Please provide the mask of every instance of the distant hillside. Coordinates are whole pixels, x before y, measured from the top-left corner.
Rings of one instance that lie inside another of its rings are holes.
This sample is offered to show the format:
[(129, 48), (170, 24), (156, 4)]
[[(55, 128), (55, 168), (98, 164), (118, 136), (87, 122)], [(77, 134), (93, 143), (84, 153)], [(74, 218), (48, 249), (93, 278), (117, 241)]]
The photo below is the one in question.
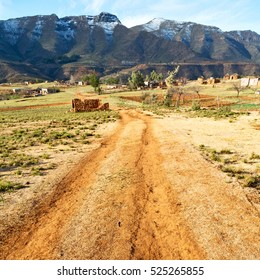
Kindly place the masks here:
[(184, 64), (185, 76), (195, 78), (200, 75), (213, 75), (222, 76), (227, 68), (242, 75), (260, 73), (260, 35), (251, 31), (241, 31), (223, 32), (219, 28), (190, 22), (177, 22), (172, 20), (154, 19), (148, 23), (130, 28), (125, 27), (116, 16), (108, 13), (102, 13), (96, 16), (75, 16), (59, 18), (55, 15), (26, 17), (0, 21), (0, 81), (10, 81), (20, 79), (40, 78), (47, 79), (66, 79), (72, 74), (82, 73), (93, 70), (105, 75), (140, 64), (145, 64), (168, 69), (172, 64), (179, 63)]

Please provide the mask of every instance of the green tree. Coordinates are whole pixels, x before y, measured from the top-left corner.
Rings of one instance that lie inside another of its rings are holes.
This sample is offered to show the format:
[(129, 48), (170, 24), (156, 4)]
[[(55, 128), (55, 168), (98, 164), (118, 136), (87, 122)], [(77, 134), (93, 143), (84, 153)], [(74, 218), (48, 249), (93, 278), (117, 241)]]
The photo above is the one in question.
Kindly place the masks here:
[(154, 70), (150, 73), (149, 80), (151, 81), (155, 81), (159, 82), (163, 81), (163, 75), (162, 73), (158, 73)]
[(82, 81), (86, 83), (90, 83), (90, 76), (89, 75), (85, 75), (82, 77)]
[(157, 76), (158, 81), (161, 82), (163, 81), (163, 74), (161, 73), (160, 72)]
[(151, 78), (150, 79), (150, 75), (146, 75), (145, 80), (146, 82), (150, 82)]
[(136, 88), (144, 86), (144, 79), (143, 74), (139, 71), (135, 72), (132, 72), (132, 74), (130, 78), (128, 79), (129, 87), (132, 89), (138, 89)]
[(100, 85), (100, 80), (98, 76), (94, 73), (90, 75), (90, 79), (89, 80), (90, 84), (94, 89), (94, 90), (96, 93)]
[(158, 75), (155, 70), (153, 70), (150, 75), (151, 80), (154, 81), (158, 81)]
[(120, 83), (119, 82), (119, 77), (110, 77), (105, 80), (105, 84), (111, 85), (116, 84)]

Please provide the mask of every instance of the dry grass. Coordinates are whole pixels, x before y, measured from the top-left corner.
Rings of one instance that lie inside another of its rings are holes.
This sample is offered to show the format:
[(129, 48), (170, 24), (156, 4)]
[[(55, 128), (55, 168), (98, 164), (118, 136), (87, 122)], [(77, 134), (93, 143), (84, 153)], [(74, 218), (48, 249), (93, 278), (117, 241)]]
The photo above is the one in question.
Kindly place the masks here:
[(58, 164), (66, 159), (82, 153), (86, 146), (100, 138), (101, 133), (100, 129), (108, 124), (116, 121), (118, 114), (112, 111), (83, 113), (77, 114), (67, 112), (67, 107), (62, 107), (46, 107), (42, 108), (17, 111), (9, 111), (1, 113), (0, 124), (1, 133), (0, 138), (0, 169), (1, 173), (0, 178), (3, 187), (0, 187), (0, 192), (18, 189), (17, 186), (27, 186), (32, 184), (37, 181), (37, 177), (41, 177), (46, 175), (53, 170), (57, 168)]

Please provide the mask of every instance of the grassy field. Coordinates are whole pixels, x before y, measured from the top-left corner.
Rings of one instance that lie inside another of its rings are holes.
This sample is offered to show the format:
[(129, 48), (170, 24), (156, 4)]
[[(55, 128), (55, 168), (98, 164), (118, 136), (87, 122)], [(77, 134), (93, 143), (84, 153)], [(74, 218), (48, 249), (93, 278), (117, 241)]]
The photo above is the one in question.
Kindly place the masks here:
[[(62, 154), (72, 152), (76, 153), (83, 149), (85, 145), (89, 145), (94, 139), (100, 137), (98, 130), (100, 126), (111, 122), (115, 122), (118, 118), (118, 113), (113, 111), (97, 112), (89, 112), (77, 114), (69, 112), (69, 106), (63, 105), (61, 106), (50, 106), (38, 108), (1, 112), (0, 123), (1, 134), (0, 135), (0, 192), (26, 187), (26, 181), (30, 180), (29, 178), (33, 176), (42, 176), (56, 167), (55, 158), (58, 154)], [(45, 98), (45, 102), (53, 102), (53, 95), (49, 95)], [(40, 99), (36, 98), (32, 104), (36, 105), (43, 104), (36, 102)]]
[[(118, 111), (114, 110), (103, 112), (89, 112), (77, 114), (69, 112), (71, 108), (71, 99), (76, 98), (100, 98), (105, 102), (109, 102), (111, 108), (135, 108), (152, 112), (159, 115), (166, 115), (173, 112), (184, 113), (186, 117), (205, 117), (217, 119), (227, 119), (231, 122), (235, 121), (241, 115), (248, 114), (252, 111), (259, 112), (260, 108), (260, 96), (255, 94), (253, 90), (248, 89), (240, 93), (238, 97), (230, 82), (213, 85), (202, 85), (199, 89), (200, 100), (193, 87), (198, 86), (196, 82), (190, 82), (185, 86), (186, 92), (179, 108), (163, 106), (163, 100), (166, 90), (158, 89), (118, 92), (108, 91), (104, 84), (103, 88), (104, 94), (100, 95), (95, 94), (92, 87), (88, 86), (80, 87), (63, 87), (59, 93), (27, 98), (20, 98), (0, 101), (0, 130), (0, 192), (27, 187), (33, 179), (29, 178), (45, 175), (56, 167), (55, 157), (62, 154), (66, 157), (70, 152), (79, 153), (95, 139), (101, 137), (98, 129), (106, 124), (115, 122), (119, 117)], [(234, 174), (240, 179), (248, 177), (233, 170), (231, 172), (226, 166), (231, 160), (226, 152), (218, 151), (212, 152), (203, 144), (201, 150), (205, 156), (215, 161), (220, 161), (224, 172)], [(241, 158), (240, 162), (255, 162), (258, 171), (259, 153), (251, 153), (251, 157)], [(259, 116), (254, 119), (254, 127), (260, 127)], [(45, 87), (47, 84), (38, 84), (31, 87)], [(254, 181), (247, 184), (255, 185), (259, 183)], [(13, 89), (20, 85), (12, 85)], [(133, 100), (122, 99), (122, 97), (129, 98)], [(0, 91), (9, 88), (5, 86)], [(48, 84), (49, 88), (55, 84)]]

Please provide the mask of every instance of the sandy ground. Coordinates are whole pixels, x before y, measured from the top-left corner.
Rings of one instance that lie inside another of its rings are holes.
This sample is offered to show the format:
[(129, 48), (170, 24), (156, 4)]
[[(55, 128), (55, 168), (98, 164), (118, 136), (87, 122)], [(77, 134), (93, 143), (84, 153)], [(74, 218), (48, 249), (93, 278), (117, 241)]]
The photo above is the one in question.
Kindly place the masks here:
[(259, 259), (259, 235), (260, 231), (259, 218), (259, 203), (253, 203), (248, 198), (248, 193), (254, 192), (254, 195), (259, 197), (259, 193), (252, 190), (242, 188), (237, 183), (230, 184), (230, 179), (213, 165), (202, 159), (196, 147), (201, 144), (207, 145), (219, 149), (231, 149), (236, 152), (249, 155), (252, 151), (260, 153), (259, 134), (250, 124), (256, 119), (254, 114), (250, 117), (242, 117), (236, 123), (231, 123), (227, 120), (217, 121), (213, 121), (209, 119), (195, 119), (193, 122), (180, 116), (172, 116), (167, 123), (163, 120), (156, 120), (156, 126), (160, 128), (160, 136), (159, 141), (164, 159), (164, 168), (173, 172), (167, 172), (167, 178), (171, 183), (181, 204), (182, 213), (185, 217), (187, 223), (195, 235), (195, 239), (202, 247), (208, 259)]
[[(260, 259), (260, 213), (256, 201), (252, 202), (243, 188), (236, 183), (228, 183), (229, 178), (212, 164), (204, 159), (197, 147), (200, 143), (218, 148), (225, 148), (229, 145), (249, 154), (253, 151), (260, 153), (257, 141), (260, 132), (251, 125), (258, 116), (243, 117), (234, 123), (204, 119), (190, 119), (177, 115), (166, 118), (160, 118), (132, 110), (122, 110), (121, 114), (122, 118), (99, 144), (80, 158), (76, 165), (71, 165), (57, 176), (54, 183), (35, 192), (26, 200), (21, 198), (15, 205), (10, 202), (1, 207), (0, 224), (0, 259)], [(19, 190), (14, 195), (18, 195), (27, 190)], [(236, 144), (238, 135), (241, 145)]]

